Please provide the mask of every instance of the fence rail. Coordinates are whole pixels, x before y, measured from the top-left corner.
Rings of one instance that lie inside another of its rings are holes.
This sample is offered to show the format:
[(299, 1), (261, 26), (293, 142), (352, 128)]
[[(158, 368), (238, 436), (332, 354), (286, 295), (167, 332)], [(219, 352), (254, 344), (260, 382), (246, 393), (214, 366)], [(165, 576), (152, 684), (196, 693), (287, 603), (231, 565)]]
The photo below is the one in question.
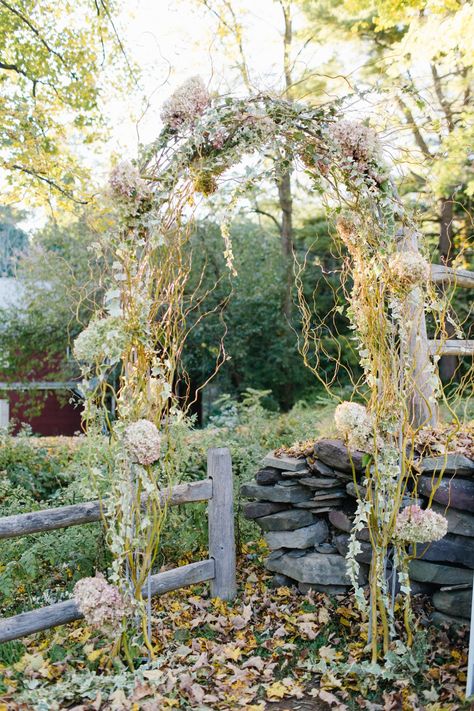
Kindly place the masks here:
[(470, 356), (474, 356), (474, 340), (430, 340), (429, 343), (430, 353), (433, 355)]
[[(100, 501), (93, 501), (37, 511), (0, 518), (0, 539), (10, 538), (99, 521), (102, 515)], [(169, 492), (164, 491), (160, 493), (161, 504), (167, 503), (168, 507), (192, 502), (208, 500), (212, 498), (213, 484), (211, 479), (174, 486)], [(102, 507), (107, 503), (103, 502)]]
[(469, 270), (457, 269), (442, 265), (435, 265), (431, 265), (431, 280), (435, 283), (453, 285), (464, 288), (474, 288), (474, 272), (468, 271)]
[[(209, 476), (206, 480), (179, 485), (161, 493), (161, 499), (169, 505), (175, 505), (208, 500), (209, 558), (150, 576), (150, 587), (143, 591), (144, 596), (161, 594), (196, 583), (210, 581), (212, 596), (229, 600), (234, 598), (236, 593), (236, 570), (233, 507), (233, 483), (231, 457), (227, 448), (208, 450), (207, 471)], [(101, 519), (101, 505), (99, 501), (80, 504), (10, 516), (0, 519), (0, 538), (5, 539), (93, 522)], [(0, 620), (0, 644), (83, 618), (73, 599), (62, 602)]]

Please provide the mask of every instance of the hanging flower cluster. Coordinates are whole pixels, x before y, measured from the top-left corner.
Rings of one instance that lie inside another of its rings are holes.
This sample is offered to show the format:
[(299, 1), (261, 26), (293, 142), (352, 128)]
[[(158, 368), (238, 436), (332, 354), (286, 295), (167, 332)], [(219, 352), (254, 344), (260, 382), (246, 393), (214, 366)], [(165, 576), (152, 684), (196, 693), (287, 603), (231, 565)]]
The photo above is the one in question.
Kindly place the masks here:
[(445, 517), (430, 509), (423, 510), (417, 505), (412, 505), (405, 508), (398, 514), (394, 531), (394, 538), (399, 541), (409, 543), (426, 543), (439, 540), (446, 535), (448, 528), (448, 523)]
[(117, 363), (123, 354), (123, 350), (127, 341), (127, 335), (124, 329), (123, 320), (117, 316), (110, 316), (102, 319), (93, 319), (88, 325), (85, 330), (78, 335), (74, 342), (73, 350), (75, 358), (84, 365), (90, 366), (96, 364), (105, 364), (109, 365)]
[(102, 573), (97, 573), (95, 577), (87, 577), (80, 580), (76, 583), (73, 593), (76, 604), (90, 626), (105, 632), (115, 632), (119, 630), (126, 612), (125, 600), (117, 587), (108, 583)]
[(374, 424), (373, 419), (367, 411), (366, 407), (357, 403), (347, 401), (338, 405), (335, 411), (334, 418), (335, 423), (338, 434), (345, 440), (350, 448), (357, 449), (363, 451), (370, 451), (373, 447), (373, 438)]
[(419, 252), (407, 251), (394, 253), (389, 259), (388, 268), (390, 284), (394, 290), (406, 290), (426, 283), (430, 275), (430, 267), (428, 262)]
[(374, 130), (359, 122), (347, 120), (340, 120), (329, 127), (330, 138), (338, 150), (340, 155), (350, 168), (352, 167), (362, 174), (366, 173), (379, 182), (386, 177), (385, 173), (381, 173), (380, 170), (375, 168), (376, 164), (380, 162), (380, 146), (377, 134)]
[(144, 466), (150, 465), (157, 461), (160, 457), (161, 451), (161, 436), (155, 424), (150, 421), (145, 419), (141, 419), (128, 425), (125, 430), (123, 439), (125, 447), (133, 461)]
[(195, 76), (190, 78), (182, 85), (164, 102), (160, 116), (165, 126), (173, 130), (176, 130), (183, 126), (188, 126), (193, 124), (196, 120), (206, 109), (210, 104), (210, 96), (200, 76)]

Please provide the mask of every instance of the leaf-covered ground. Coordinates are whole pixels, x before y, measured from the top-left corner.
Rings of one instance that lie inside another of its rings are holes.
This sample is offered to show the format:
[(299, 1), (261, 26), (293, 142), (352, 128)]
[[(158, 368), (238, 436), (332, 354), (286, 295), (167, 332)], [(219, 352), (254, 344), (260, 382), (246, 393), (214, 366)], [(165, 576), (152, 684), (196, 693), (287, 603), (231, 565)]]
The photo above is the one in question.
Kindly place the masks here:
[[(331, 599), (323, 594), (311, 593), (304, 596), (289, 588), (272, 588), (261, 564), (263, 551), (258, 545), (245, 550), (239, 562), (239, 596), (233, 605), (209, 598), (207, 586), (197, 586), (165, 595), (154, 601), (153, 622), (156, 659), (133, 672), (110, 664), (109, 645), (82, 622), (37, 635), (22, 643), (8, 643), (0, 647), (1, 696), (0, 711), (35, 709), (42, 711), (71, 708), (79, 711), (107, 709), (145, 711), (174, 709), (272, 711), (295, 710), (342, 709), (452, 711), (472, 708), (463, 699), (466, 677), (467, 631), (431, 631), (418, 634), (415, 648), (408, 655), (395, 647), (386, 668), (364, 667), (366, 630), (350, 596), (338, 596)], [(422, 627), (427, 611), (419, 600), (415, 611)]]

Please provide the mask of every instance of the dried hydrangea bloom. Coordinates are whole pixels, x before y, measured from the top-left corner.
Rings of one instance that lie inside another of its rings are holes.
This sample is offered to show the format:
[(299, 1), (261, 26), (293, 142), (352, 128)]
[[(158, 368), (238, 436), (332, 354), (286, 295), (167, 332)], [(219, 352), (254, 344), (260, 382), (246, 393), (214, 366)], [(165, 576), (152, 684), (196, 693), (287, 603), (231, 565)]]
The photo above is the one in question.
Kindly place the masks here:
[(141, 178), (138, 168), (128, 161), (120, 161), (112, 170), (109, 177), (109, 181), (113, 194), (118, 198), (127, 201), (134, 201), (138, 203), (150, 198), (151, 194), (150, 189), (146, 181)]
[(133, 460), (138, 463), (145, 466), (150, 465), (159, 459), (161, 451), (161, 436), (155, 424), (150, 421), (145, 419), (141, 419), (128, 425), (125, 430), (123, 439), (126, 449)]
[(426, 259), (418, 252), (409, 251), (397, 252), (390, 257), (388, 267), (390, 283), (394, 289), (404, 289), (413, 287), (427, 282), (430, 275), (430, 266)]
[(373, 440), (373, 421), (365, 406), (352, 402), (347, 401), (338, 405), (335, 411), (334, 418), (335, 423), (338, 434), (345, 440), (350, 447), (364, 451), (370, 451)]
[(373, 162), (378, 158), (380, 151), (380, 147), (377, 134), (374, 130), (359, 122), (347, 120), (340, 120), (329, 127), (330, 138), (340, 154), (357, 168), (359, 172), (371, 172)]
[(84, 578), (77, 582), (73, 590), (74, 600), (86, 621), (92, 627), (106, 631), (111, 631), (119, 629), (126, 612), (126, 606), (124, 598), (117, 587), (108, 583), (102, 573), (97, 573), (95, 577)]
[(210, 104), (210, 95), (202, 80), (199, 76), (194, 76), (189, 79), (183, 84), (164, 102), (160, 116), (164, 124), (170, 128), (175, 130), (184, 125), (189, 125), (193, 124), (197, 117), (201, 115)]
[(112, 364), (118, 362), (122, 355), (127, 340), (127, 336), (123, 326), (123, 322), (121, 318), (116, 316), (110, 316), (105, 318), (92, 320), (83, 332), (81, 332), (74, 341), (73, 352), (76, 359), (81, 362), (89, 365), (96, 364)]
[(355, 245), (358, 240), (358, 235), (357, 226), (354, 220), (344, 216), (340, 216), (336, 222), (336, 227), (338, 234), (345, 245), (349, 247)]
[(396, 540), (410, 543), (426, 543), (439, 540), (446, 535), (448, 528), (448, 523), (445, 517), (429, 509), (423, 510), (417, 505), (412, 505), (405, 508), (398, 514), (395, 526), (394, 537)]

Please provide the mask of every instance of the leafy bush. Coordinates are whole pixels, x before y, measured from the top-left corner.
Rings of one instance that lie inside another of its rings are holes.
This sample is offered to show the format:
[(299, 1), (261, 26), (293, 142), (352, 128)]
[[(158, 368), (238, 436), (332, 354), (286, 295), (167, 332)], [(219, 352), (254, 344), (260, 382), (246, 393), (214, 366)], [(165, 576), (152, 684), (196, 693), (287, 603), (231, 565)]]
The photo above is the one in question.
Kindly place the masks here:
[[(322, 399), (310, 405), (301, 402), (288, 413), (278, 414), (264, 408), (267, 392), (248, 389), (240, 402), (224, 395), (209, 425), (205, 429), (185, 431), (177, 446), (181, 463), (180, 481), (195, 481), (206, 477), (207, 450), (212, 447), (229, 447), (233, 463), (237, 538), (239, 544), (258, 536), (258, 528), (241, 517), (240, 485), (253, 477), (263, 456), (271, 449), (303, 439), (316, 438), (331, 419), (332, 403)], [(96, 523), (0, 541), (0, 595), (2, 609), (9, 615), (17, 610), (37, 607), (67, 597), (77, 579), (94, 573), (95, 569), (106, 570), (109, 560), (101, 523)], [(55, 506), (93, 499), (96, 495), (89, 481), (89, 466), (103, 464), (107, 456), (107, 439), (97, 442), (93, 450), (85, 447), (82, 438), (3, 437), (0, 458), (0, 517)], [(157, 563), (177, 564), (181, 561), (200, 556), (207, 545), (207, 515), (205, 502), (170, 508)]]

